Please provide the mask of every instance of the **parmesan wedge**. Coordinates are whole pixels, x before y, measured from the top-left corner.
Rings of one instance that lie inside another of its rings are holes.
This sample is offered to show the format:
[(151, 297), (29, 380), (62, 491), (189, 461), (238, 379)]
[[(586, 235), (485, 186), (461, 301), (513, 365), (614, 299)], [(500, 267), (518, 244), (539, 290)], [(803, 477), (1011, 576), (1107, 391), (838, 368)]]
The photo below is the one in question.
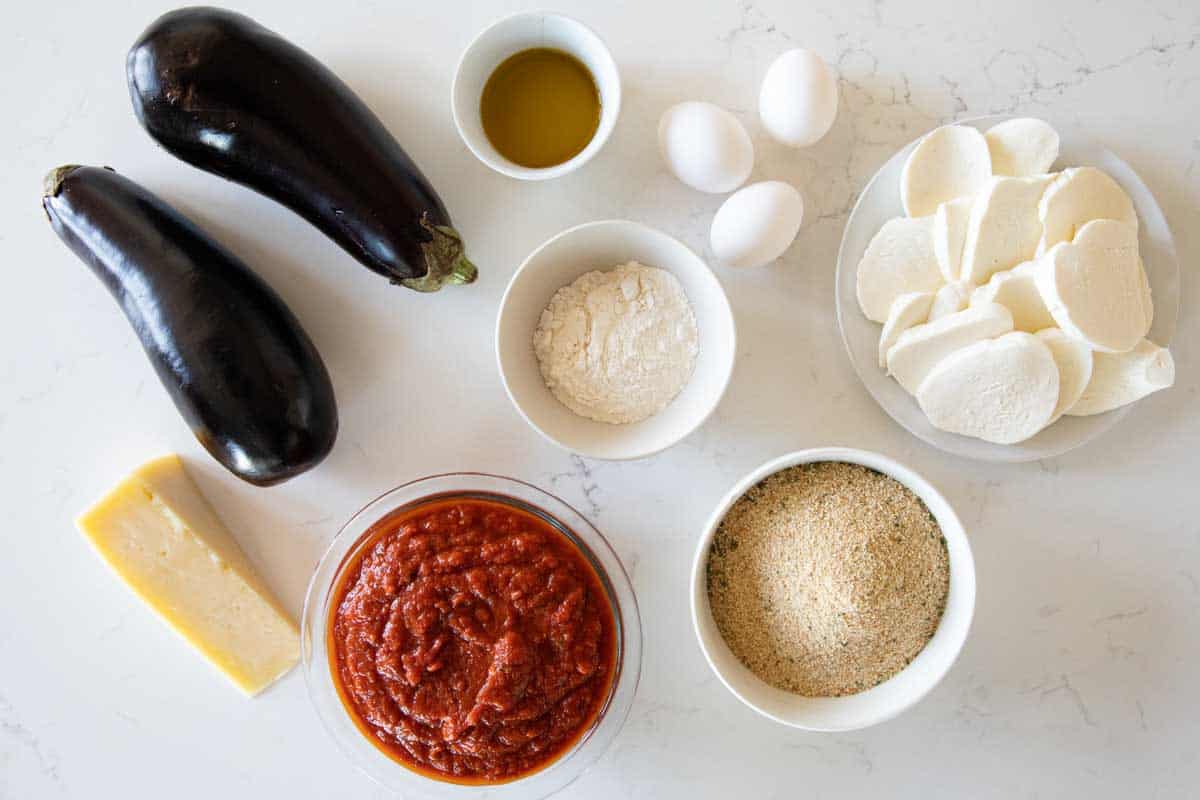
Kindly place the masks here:
[(981, 340), (1001, 335), (1013, 329), (1012, 316), (1008, 310), (997, 304), (986, 304), (963, 310), (937, 320), (913, 327), (902, 333), (887, 354), (887, 369), (910, 394), (915, 394), (922, 381), (941, 360), (953, 352)]
[(1036, 285), (1036, 261), (1025, 262), (1010, 270), (995, 273), (986, 284), (974, 290), (970, 301), (972, 305), (991, 302), (999, 303), (1009, 309), (1013, 316), (1016, 330), (1032, 333), (1057, 326), (1044, 303)]
[(991, 162), (987, 144), (982, 133), (973, 127), (964, 125), (948, 125), (936, 129), (928, 134), (917, 144), (904, 166), (901, 177), (901, 200), (906, 214), (911, 217), (921, 217), (934, 214), (941, 203), (977, 193), (992, 174)]
[(961, 259), (967, 226), (974, 197), (966, 196), (944, 202), (939, 205), (934, 217), (933, 239), (935, 256), (944, 279), (949, 283), (957, 280), (961, 271)]
[(929, 322), (959, 311), (967, 307), (971, 294), (975, 287), (971, 284), (963, 281), (955, 281), (941, 287), (936, 293), (928, 315)]
[(1039, 260), (1036, 270), (1036, 281), (1039, 292), (1055, 322), (1069, 335), (1084, 341), (1095, 350), (1106, 352), (1124, 352), (1132, 349), (1149, 331), (1146, 278), (1139, 258), (1136, 227), (1106, 218), (1087, 222), (1071, 242), (1060, 242)]
[(874, 322), (885, 322), (894, 299), (904, 293), (935, 291), (943, 281), (933, 252), (932, 235), (933, 217), (911, 218), (899, 217), (889, 220), (871, 240), (859, 265), (856, 278), (857, 298), (866, 317)]
[(918, 404), (936, 428), (1000, 444), (1013, 444), (1032, 437), (1050, 421), (1059, 395), (1059, 370), (1048, 346), (1032, 334), (1012, 331), (996, 339), (979, 341), (950, 354), (936, 366), (922, 382), (917, 393)]
[(1143, 338), (1132, 350), (1122, 353), (1095, 352), (1091, 378), (1078, 401), (1066, 410), (1066, 415), (1083, 416), (1102, 413), (1138, 400), (1149, 394), (1173, 385), (1175, 378), (1175, 365), (1170, 352)]
[(1024, 177), (1047, 173), (1058, 157), (1060, 144), (1059, 134), (1046, 122), (1033, 118), (1017, 118), (1000, 123), (989, 129), (985, 135), (991, 157), (993, 173), (1001, 176)]
[(1043, 230), (1038, 213), (1039, 202), (1051, 179), (1048, 175), (1022, 178), (996, 177), (991, 179), (973, 205), (965, 236), (961, 267), (961, 278), (976, 284), (984, 284), (995, 272), (1009, 269), (1034, 257)]
[(1046, 424), (1051, 424), (1077, 402), (1091, 379), (1093, 368), (1093, 352), (1086, 344), (1068, 336), (1059, 328), (1047, 328), (1034, 334), (1048, 346), (1059, 370), (1059, 397), (1050, 421)]
[(1136, 212), (1127, 194), (1109, 175), (1094, 167), (1081, 167), (1063, 170), (1047, 188), (1040, 201), (1038, 212), (1043, 229), (1036, 253), (1041, 255), (1060, 242), (1072, 241), (1084, 225), (1092, 220), (1109, 219), (1128, 223), (1136, 231), (1138, 223)]
[(179, 457), (172, 455), (149, 462), (127, 477), (76, 521), (80, 530), (117, 575), (156, 613), (246, 694), (256, 694), (292, 668), (299, 657), (299, 631), (290, 616), (271, 593), (242, 550), (185, 471)]
[(886, 354), (901, 334), (910, 327), (926, 322), (935, 294), (927, 292), (904, 293), (895, 299), (889, 311), (888, 317), (883, 326), (879, 343), (879, 366), (886, 369)]

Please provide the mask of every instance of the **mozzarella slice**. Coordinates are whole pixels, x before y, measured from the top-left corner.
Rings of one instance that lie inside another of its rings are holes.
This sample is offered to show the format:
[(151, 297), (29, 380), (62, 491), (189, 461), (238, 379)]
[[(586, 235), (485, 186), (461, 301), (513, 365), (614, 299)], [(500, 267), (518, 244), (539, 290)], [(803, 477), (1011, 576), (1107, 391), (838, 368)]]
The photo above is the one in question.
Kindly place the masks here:
[(961, 278), (979, 284), (986, 282), (994, 272), (1005, 270), (1034, 257), (1042, 234), (1042, 225), (1038, 215), (1039, 202), (1051, 180), (1049, 175), (1023, 178), (997, 177), (991, 179), (973, 205), (965, 236), (961, 267)]
[(916, 146), (906, 162), (901, 175), (901, 199), (906, 214), (911, 217), (920, 217), (934, 214), (941, 203), (978, 192), (992, 174), (991, 162), (987, 144), (982, 133), (971, 126), (950, 125), (938, 128), (926, 135)]
[(1047, 345), (1033, 335), (1022, 332), (1012, 332), (993, 340), (979, 341), (948, 356), (934, 368), (920, 386), (917, 395), (918, 402), (932, 424), (937, 428), (999, 444), (1013, 444), (1033, 436), (1051, 420), (1059, 394), (1059, 370)]
[(1047, 173), (1058, 157), (1060, 142), (1059, 134), (1046, 122), (1033, 118), (1017, 118), (1000, 123), (989, 129), (985, 135), (991, 157), (993, 174), (1006, 176), (1021, 177)]
[(997, 304), (986, 304), (961, 311), (931, 322), (913, 327), (902, 333), (887, 354), (887, 369), (910, 394), (915, 394), (921, 383), (939, 362), (951, 353), (981, 340), (1005, 334), (1013, 329), (1012, 315), (1004, 307)]
[(1036, 285), (1036, 261), (1027, 261), (1010, 270), (995, 273), (986, 284), (974, 290), (970, 300), (971, 305), (993, 302), (1003, 305), (1013, 314), (1015, 330), (1032, 333), (1057, 326), (1044, 303)]
[(1138, 222), (1135, 210), (1127, 194), (1109, 175), (1091, 166), (1063, 170), (1046, 189), (1039, 205), (1039, 215), (1043, 230), (1036, 254), (1042, 254), (1060, 242), (1072, 240), (1087, 222), (1098, 219), (1112, 219), (1130, 224), (1136, 230)]
[(935, 291), (943, 282), (933, 251), (932, 238), (933, 217), (911, 218), (900, 217), (888, 221), (870, 242), (857, 270), (857, 297), (865, 317), (876, 322), (884, 322), (895, 299), (903, 293)]
[(1055, 321), (1067, 334), (1084, 341), (1095, 350), (1107, 352), (1124, 352), (1132, 349), (1149, 331), (1150, 323), (1147, 315), (1146, 282), (1138, 254), (1136, 228), (1107, 218), (1086, 223), (1072, 242), (1060, 242), (1038, 261), (1036, 283), (1042, 298)]
[(1102, 413), (1135, 401), (1151, 393), (1173, 385), (1175, 377), (1175, 365), (1170, 352), (1143, 338), (1132, 350), (1122, 353), (1095, 352), (1091, 379), (1078, 401), (1065, 412), (1072, 416), (1083, 416)]
[(932, 321), (960, 311), (967, 307), (970, 296), (975, 287), (971, 284), (961, 281), (956, 281), (942, 286), (936, 293), (928, 317), (928, 321)]
[(904, 293), (895, 299), (889, 311), (888, 317), (883, 326), (879, 343), (879, 366), (886, 369), (886, 354), (901, 334), (911, 327), (926, 322), (935, 294), (927, 292)]
[(967, 226), (973, 201), (972, 197), (966, 196), (944, 202), (939, 205), (934, 217), (933, 239), (935, 255), (944, 278), (948, 283), (957, 280), (960, 273), (961, 259)]
[(1145, 316), (1145, 322), (1148, 331), (1153, 324), (1154, 314), (1154, 307), (1151, 289), (1147, 273), (1145, 272), (1144, 263), (1139, 256), (1138, 260), (1140, 275), (1140, 290), (1143, 312)]
[(1085, 343), (1067, 336), (1060, 328), (1049, 328), (1038, 331), (1035, 335), (1048, 346), (1059, 370), (1059, 397), (1050, 421), (1046, 424), (1052, 424), (1069, 408), (1076, 404), (1090, 381), (1093, 369), (1093, 352)]

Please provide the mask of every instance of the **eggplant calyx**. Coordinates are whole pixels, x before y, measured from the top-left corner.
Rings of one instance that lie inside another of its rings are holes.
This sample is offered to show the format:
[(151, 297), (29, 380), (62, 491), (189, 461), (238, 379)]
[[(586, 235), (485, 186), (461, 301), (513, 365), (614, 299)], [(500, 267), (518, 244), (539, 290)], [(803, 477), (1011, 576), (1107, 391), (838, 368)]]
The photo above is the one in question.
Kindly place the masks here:
[(43, 180), (43, 197), (46, 198), (57, 196), (63, 182), (70, 173), (81, 167), (81, 165), (73, 164), (68, 164), (56, 168), (47, 173)]
[(425, 275), (419, 278), (405, 278), (398, 281), (401, 285), (413, 290), (426, 293), (438, 291), (446, 284), (469, 284), (476, 280), (478, 272), (474, 264), (466, 258), (462, 239), (454, 229), (447, 226), (432, 225), (423, 217), (420, 224), (430, 235), (430, 240), (421, 244), (421, 249), (425, 259), (427, 270)]

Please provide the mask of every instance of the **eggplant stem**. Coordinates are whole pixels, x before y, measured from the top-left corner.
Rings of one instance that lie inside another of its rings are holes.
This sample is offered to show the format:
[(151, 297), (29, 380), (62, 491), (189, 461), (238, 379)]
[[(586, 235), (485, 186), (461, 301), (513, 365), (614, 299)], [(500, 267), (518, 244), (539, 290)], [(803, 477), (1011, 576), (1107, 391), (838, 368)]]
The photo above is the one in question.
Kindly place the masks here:
[(421, 292), (432, 292), (437, 291), (447, 284), (461, 285), (474, 282), (478, 274), (477, 267), (465, 256), (462, 239), (452, 227), (432, 225), (422, 218), (421, 224), (431, 236), (430, 240), (421, 245), (427, 268), (426, 274), (419, 278), (404, 278), (398, 282), (407, 288)]
[(68, 164), (56, 168), (47, 173), (43, 180), (43, 197), (53, 197), (57, 195), (62, 183), (69, 174), (75, 170), (80, 168), (80, 165), (74, 164)]

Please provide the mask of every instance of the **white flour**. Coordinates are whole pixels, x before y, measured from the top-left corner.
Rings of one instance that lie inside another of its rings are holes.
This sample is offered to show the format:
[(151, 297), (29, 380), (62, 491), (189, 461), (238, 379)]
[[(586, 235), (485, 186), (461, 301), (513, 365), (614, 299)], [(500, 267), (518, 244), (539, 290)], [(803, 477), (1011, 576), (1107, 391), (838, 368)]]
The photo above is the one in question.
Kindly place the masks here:
[(637, 422), (662, 410), (681, 390), (692, 374), (698, 351), (698, 331), (693, 311), (678, 279), (667, 271), (630, 262), (605, 272), (590, 271), (556, 292), (538, 322), (533, 341), (542, 376), (555, 397), (575, 413), (594, 420), (616, 424)]

